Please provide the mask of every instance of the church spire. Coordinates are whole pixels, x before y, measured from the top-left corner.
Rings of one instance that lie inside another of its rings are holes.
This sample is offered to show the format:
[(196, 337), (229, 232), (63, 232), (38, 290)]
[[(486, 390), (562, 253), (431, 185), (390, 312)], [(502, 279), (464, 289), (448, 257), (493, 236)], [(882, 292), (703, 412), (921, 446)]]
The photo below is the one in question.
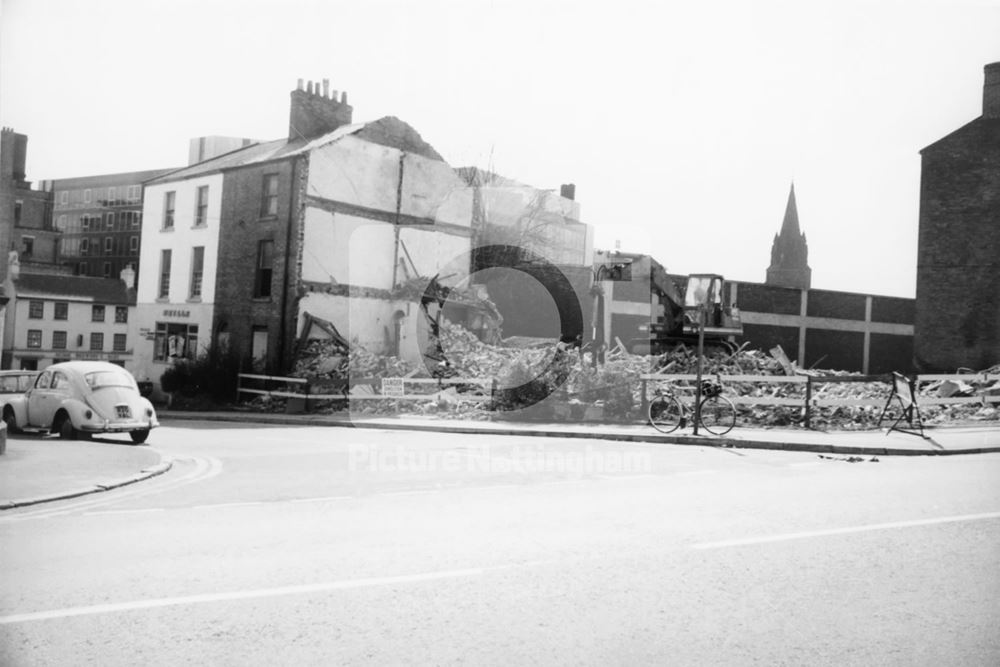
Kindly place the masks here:
[(804, 289), (809, 289), (811, 281), (811, 270), (808, 264), (808, 249), (805, 235), (800, 230), (794, 187), (792, 183), (780, 232), (774, 237), (771, 253), (771, 263), (767, 270), (765, 284)]

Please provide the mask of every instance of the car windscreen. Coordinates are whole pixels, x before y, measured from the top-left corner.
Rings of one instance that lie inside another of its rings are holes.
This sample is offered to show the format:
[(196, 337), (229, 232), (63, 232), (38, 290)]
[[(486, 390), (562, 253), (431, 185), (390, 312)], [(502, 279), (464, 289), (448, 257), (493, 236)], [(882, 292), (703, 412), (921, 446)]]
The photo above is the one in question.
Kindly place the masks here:
[(84, 378), (88, 386), (92, 389), (99, 389), (107, 387), (116, 387), (135, 388), (135, 383), (131, 376), (126, 371), (118, 371), (111, 370), (107, 371), (98, 371), (85, 374)]

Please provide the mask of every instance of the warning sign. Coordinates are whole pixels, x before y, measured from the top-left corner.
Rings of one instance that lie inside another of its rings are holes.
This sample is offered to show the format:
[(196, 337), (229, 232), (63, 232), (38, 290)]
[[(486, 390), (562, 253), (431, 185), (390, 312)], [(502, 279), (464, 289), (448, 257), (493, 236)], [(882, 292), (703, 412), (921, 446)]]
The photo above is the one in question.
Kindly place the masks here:
[(400, 397), (404, 395), (404, 383), (402, 377), (381, 378), (381, 393), (383, 396)]

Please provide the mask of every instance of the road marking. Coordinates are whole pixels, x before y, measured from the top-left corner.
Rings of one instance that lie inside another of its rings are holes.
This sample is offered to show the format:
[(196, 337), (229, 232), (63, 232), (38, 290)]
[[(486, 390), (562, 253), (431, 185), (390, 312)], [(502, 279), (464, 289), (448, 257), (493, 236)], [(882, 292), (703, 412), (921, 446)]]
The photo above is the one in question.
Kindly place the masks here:
[(294, 503), (308, 503), (319, 502), (336, 501), (355, 498), (355, 496), (345, 495), (338, 496), (333, 496), (291, 499), (287, 502)]
[[(162, 598), (76, 607), (37, 612), (0, 616), (0, 625), (82, 616), (86, 616), (205, 603), (253, 599), (401, 584), (456, 578), (482, 576), (486, 571), (505, 569), (513, 566), (462, 569), (393, 576), (377, 577), (260, 589)], [(531, 562), (520, 565), (536, 565), (541, 562)]]
[(143, 508), (139, 509), (131, 509), (107, 510), (84, 512), (82, 516), (116, 515), (114, 514), (131, 514), (155, 512), (161, 512), (165, 510), (165, 508)]
[(242, 501), (240, 502), (221, 503), (209, 504), (204, 504), (192, 506), (188, 509), (200, 510), (198, 509), (207, 509), (222, 508), (252, 506), (266, 504), (269, 501)]
[(691, 548), (703, 550), (768, 543), (865, 532), (942, 524), (949, 523), (995, 519), (1000, 518), (1000, 512), (984, 513), (894, 522), (830, 529), (781, 534), (768, 536), (736, 539), (694, 544)]
[(174, 463), (185, 462), (194, 462), (194, 470), (177, 479), (168, 479), (163, 475), (140, 483), (89, 495), (67, 503), (63, 502), (53, 507), (41, 507), (37, 509), (9, 516), (0, 517), (0, 523), (22, 521), (55, 517), (116, 503), (125, 500), (164, 492), (211, 478), (221, 473), (223, 465), (219, 459), (212, 457), (173, 458)]

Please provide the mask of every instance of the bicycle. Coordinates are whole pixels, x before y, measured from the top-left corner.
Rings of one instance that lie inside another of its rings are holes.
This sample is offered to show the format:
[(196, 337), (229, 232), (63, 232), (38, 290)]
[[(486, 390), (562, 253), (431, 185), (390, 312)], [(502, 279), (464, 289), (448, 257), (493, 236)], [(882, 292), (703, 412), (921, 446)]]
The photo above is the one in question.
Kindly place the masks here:
[[(721, 436), (727, 433), (735, 426), (736, 410), (731, 400), (722, 395), (721, 380), (717, 374), (717, 382), (702, 380), (702, 397), (700, 405), (700, 423), (710, 433)], [(686, 425), (691, 408), (681, 401), (671, 389), (657, 386), (655, 397), (649, 402), (648, 415), (650, 423), (655, 429), (663, 433), (670, 433)]]

